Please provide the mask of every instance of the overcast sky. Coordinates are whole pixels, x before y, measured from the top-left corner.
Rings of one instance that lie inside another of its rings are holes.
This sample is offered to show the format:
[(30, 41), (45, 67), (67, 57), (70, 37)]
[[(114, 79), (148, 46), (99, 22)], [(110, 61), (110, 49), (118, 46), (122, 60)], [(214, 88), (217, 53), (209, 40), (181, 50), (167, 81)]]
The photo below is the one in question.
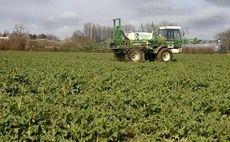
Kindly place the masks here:
[(0, 0), (0, 32), (2, 33), (5, 31), (13, 32), (15, 25), (23, 25), (27, 31), (32, 34), (52, 34), (61, 38), (70, 37), (74, 31), (83, 29), (83, 23), (90, 22), (113, 27), (112, 20), (114, 18), (122, 18), (122, 24), (132, 24), (136, 26), (147, 23), (152, 23), (157, 24), (164, 21), (180, 24), (183, 27), (188, 29), (187, 37), (195, 37), (205, 39), (213, 39), (217, 33), (225, 30), (230, 29), (230, 0)]

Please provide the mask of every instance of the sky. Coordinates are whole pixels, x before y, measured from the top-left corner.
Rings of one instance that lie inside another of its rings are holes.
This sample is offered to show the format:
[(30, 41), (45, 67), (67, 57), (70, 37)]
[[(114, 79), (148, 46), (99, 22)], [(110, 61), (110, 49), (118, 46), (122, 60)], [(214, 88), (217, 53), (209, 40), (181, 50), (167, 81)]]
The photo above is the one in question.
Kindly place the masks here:
[(186, 36), (188, 38), (214, 39), (216, 34), (224, 31), (230, 28), (230, 0), (0, 0), (0, 32), (3, 33), (6, 31), (11, 32), (14, 30), (15, 25), (21, 25), (31, 34), (52, 34), (62, 39), (72, 36), (73, 32), (79, 30), (83, 30), (83, 24), (89, 22), (113, 27), (113, 18), (122, 18), (122, 25), (126, 25), (131, 24), (139, 27), (141, 24), (150, 23), (158, 24), (164, 21), (172, 23), (176, 23), (186, 29), (187, 29)]

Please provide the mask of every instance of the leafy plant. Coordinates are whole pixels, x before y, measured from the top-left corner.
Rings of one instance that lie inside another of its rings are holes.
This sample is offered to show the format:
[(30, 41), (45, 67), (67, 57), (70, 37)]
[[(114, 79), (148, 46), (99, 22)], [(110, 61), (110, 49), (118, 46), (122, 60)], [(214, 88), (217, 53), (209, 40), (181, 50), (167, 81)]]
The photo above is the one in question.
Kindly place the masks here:
[(124, 62), (116, 62), (111, 59), (111, 54), (85, 53), (66, 53), (32, 52), (0, 52), (0, 123), (0, 139), (6, 141), (180, 141), (230, 141), (230, 106), (230, 93), (229, 86), (230, 66), (229, 64), (230, 56), (224, 55), (177, 55), (177, 62), (164, 63), (160, 62), (144, 62), (140, 63)]

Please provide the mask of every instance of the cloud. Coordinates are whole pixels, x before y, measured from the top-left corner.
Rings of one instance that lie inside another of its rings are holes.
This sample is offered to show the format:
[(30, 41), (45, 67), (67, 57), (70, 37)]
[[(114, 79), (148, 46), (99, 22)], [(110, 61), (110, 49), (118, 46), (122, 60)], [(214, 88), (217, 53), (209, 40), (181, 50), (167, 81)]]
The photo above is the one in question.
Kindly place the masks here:
[(77, 13), (70, 11), (65, 11), (61, 13), (60, 14), (58, 18), (64, 20), (79, 20), (80, 18), (80, 17)]
[(46, 22), (55, 22), (56, 20), (57, 19), (53, 16), (50, 16), (46, 18)]
[(46, 22), (58, 22), (56, 21), (61, 22), (65, 22), (78, 21), (80, 20), (80, 16), (76, 13), (72, 11), (65, 11), (56, 16), (50, 16), (46, 18)]
[(219, 14), (204, 15), (200, 16), (196, 16), (192, 17), (188, 20), (185, 23), (185, 24), (189, 30), (189, 34), (191, 37), (195, 37), (207, 39), (212, 39), (218, 33), (226, 29), (224, 28), (229, 25), (226, 24), (229, 23), (230, 23), (230, 21), (228, 17), (230, 17), (229, 15), (221, 13), (217, 13)]
[[(78, 29), (81, 22), (82, 22), (80, 16), (76, 12), (72, 11), (64, 11), (60, 13), (53, 16), (49, 16), (46, 18), (44, 23), (43, 26), (44, 27), (48, 30), (46, 31), (53, 32), (51, 33), (57, 35), (62, 38), (68, 35), (71, 35), (73, 32), (74, 31)], [(52, 29), (52, 31), (49, 30)]]
[[(55, 4), (55, 1), (53, 0), (0, 0), (0, 4), (5, 5), (11, 6), (14, 5), (12, 6), (25, 7), (31, 5), (36, 5), (36, 6), (41, 5), (46, 6), (51, 4)], [(37, 7), (33, 7), (35, 8)]]
[[(194, 12), (194, 2), (183, 2), (186, 0), (178, 0), (174, 1), (164, 0), (158, 1), (160, 0), (146, 0), (142, 1), (134, 0), (135, 1), (131, 3), (127, 9), (131, 9), (132, 11), (127, 10), (127, 13), (130, 13), (126, 15), (127, 19), (131, 19), (128, 21), (133, 21), (129, 23), (135, 24), (139, 24), (145, 22), (154, 22), (155, 24), (164, 21), (175, 23), (179, 23), (179, 24), (185, 21), (187, 17), (191, 15), (192, 14), (189, 14)], [(126, 4), (127, 6), (128, 4), (128, 0), (124, 0)]]
[(55, 35), (59, 35), (60, 38), (65, 38), (72, 35), (74, 32), (75, 31), (80, 28), (80, 27), (73, 25), (75, 26), (64, 26), (60, 27), (55, 30), (54, 29)]
[[(76, 30), (82, 30), (84, 22), (99, 23), (105, 25), (112, 26), (112, 18), (122, 18), (122, 24), (132, 24), (139, 27), (141, 23), (152, 23), (157, 24), (163, 21), (174, 23), (177, 23), (187, 28), (195, 33), (205, 30), (210, 34), (204, 36), (211, 37), (213, 33), (229, 28), (230, 18), (230, 14), (228, 14), (230, 4), (228, 0), (194, 0), (190, 1), (184, 0), (131, 0), (102, 0), (92, 1), (88, 0), (84, 1), (68, 0), (68, 2), (61, 0), (0, 0), (1, 23), (0, 32), (6, 30), (12, 30), (15, 24), (21, 24), (30, 30), (31, 33), (50, 33), (59, 36), (70, 34)], [(203, 36), (203, 34), (199, 35)]]
[[(162, 0), (161, 2), (157, 1), (159, 2), (150, 2), (140, 5), (136, 8), (136, 14), (139, 15), (144, 15), (142, 16), (146, 15), (151, 16), (151, 15), (158, 16), (163, 16), (161, 15), (165, 16), (176, 15), (174, 16), (182, 15), (186, 12), (187, 13), (191, 11), (191, 9), (187, 8), (185, 8), (177, 6), (172, 6), (170, 3), (166, 4), (162, 4)], [(177, 5), (176, 3), (175, 5)]]
[(72, 28), (68, 26), (64, 26), (59, 28), (55, 31), (58, 33), (65, 33), (70, 31), (71, 29)]
[(228, 0), (205, 0), (206, 2), (211, 3), (217, 6), (226, 7), (230, 7), (230, 1)]
[(226, 25), (228, 23), (230, 23), (230, 15), (225, 13), (214, 13), (212, 14), (208, 14), (210, 15), (205, 14), (198, 16), (194, 16), (192, 17), (188, 20), (187, 20), (186, 24), (190, 26), (191, 27), (200, 29), (198, 28), (207, 28), (218, 27)]
[(30, 29), (33, 28), (31, 29), (35, 29), (39, 28), (39, 25), (35, 24), (31, 24), (27, 27)]

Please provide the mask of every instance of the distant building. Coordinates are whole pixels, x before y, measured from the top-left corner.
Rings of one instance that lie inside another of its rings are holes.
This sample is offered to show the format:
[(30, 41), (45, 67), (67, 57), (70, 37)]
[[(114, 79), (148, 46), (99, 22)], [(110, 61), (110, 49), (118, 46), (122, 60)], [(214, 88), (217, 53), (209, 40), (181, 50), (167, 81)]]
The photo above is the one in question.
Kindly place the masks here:
[(8, 40), (9, 39), (8, 35), (7, 37), (0, 37), (1, 40)]

